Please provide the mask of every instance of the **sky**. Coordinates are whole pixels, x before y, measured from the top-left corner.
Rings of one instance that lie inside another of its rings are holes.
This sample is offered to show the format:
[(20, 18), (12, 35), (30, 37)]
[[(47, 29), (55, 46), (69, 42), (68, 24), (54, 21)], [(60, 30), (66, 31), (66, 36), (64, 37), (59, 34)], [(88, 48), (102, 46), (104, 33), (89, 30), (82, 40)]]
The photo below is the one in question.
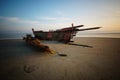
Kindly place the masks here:
[(95, 32), (120, 32), (120, 0), (0, 0), (0, 32), (6, 32), (6, 31), (10, 32), (16, 31), (16, 32), (20, 31), (22, 32), (29, 31), (33, 28), (36, 30), (45, 30), (45, 31), (49, 30), (53, 30), (71, 26), (72, 23), (74, 23), (74, 25), (85, 25), (83, 26), (87, 28), (92, 27), (103, 27)]

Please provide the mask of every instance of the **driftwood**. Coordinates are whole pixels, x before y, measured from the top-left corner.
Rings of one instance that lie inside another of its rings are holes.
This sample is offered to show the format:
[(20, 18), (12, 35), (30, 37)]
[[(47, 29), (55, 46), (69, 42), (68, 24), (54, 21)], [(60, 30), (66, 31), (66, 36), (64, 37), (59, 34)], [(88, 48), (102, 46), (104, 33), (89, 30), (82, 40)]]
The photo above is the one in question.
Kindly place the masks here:
[(35, 38), (30, 35), (26, 35), (26, 37), (23, 37), (23, 41), (24, 39), (27, 43), (40, 49), (40, 50), (48, 52), (52, 54), (56, 53), (56, 52), (50, 49), (49, 46), (46, 45), (42, 43), (39, 39)]

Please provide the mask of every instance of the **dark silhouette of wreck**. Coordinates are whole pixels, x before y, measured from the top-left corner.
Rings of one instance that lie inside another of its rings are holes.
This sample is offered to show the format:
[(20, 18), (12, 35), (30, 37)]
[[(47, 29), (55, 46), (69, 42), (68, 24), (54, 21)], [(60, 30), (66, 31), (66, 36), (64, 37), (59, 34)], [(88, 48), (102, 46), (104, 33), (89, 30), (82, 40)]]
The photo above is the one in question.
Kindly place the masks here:
[(68, 27), (60, 29), (58, 29), (54, 31), (45, 31), (39, 30), (41, 31), (35, 31), (33, 28), (32, 30), (35, 37), (36, 38), (40, 39), (41, 40), (53, 40), (62, 42), (66, 43), (70, 42), (74, 42), (70, 40), (74, 37), (72, 36), (76, 36), (76, 34), (78, 31), (82, 31), (89, 30), (98, 29), (102, 27), (96, 27), (81, 29), (77, 29), (84, 26), (85, 25), (82, 25), (74, 26), (72, 23), (72, 27)]

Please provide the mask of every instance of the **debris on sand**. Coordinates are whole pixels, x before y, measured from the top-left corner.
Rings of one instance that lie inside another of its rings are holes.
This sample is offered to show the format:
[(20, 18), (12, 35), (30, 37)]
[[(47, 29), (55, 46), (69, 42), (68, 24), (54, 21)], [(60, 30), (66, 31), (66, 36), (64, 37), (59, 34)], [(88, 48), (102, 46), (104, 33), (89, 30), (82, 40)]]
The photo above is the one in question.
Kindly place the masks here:
[(65, 54), (57, 54), (60, 56), (68, 56)]
[(48, 46), (44, 44), (38, 39), (33, 37), (29, 34), (27, 35), (25, 36), (27, 37), (23, 37), (23, 41), (24, 40), (29, 44), (40, 49), (41, 51), (45, 51), (51, 53), (51, 54), (55, 54), (56, 52), (50, 49), (49, 46)]

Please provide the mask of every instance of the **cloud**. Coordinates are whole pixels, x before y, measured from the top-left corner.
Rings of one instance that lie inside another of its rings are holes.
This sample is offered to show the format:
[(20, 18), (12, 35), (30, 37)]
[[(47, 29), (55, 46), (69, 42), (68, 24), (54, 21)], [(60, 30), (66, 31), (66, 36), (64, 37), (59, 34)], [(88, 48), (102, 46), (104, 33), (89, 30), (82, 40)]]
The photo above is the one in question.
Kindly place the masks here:
[(1, 20), (5, 20), (13, 22), (15, 22), (19, 20), (17, 17), (6, 17), (0, 16), (0, 17)]
[(54, 20), (61, 21), (72, 20), (70, 18), (62, 17), (43, 17), (40, 19), (45, 20), (52, 20), (53, 21)]
[(69, 18), (62, 17), (58, 19), (65, 21), (66, 20), (72, 20)]
[[(0, 29), (4, 28), (4, 30), (28, 30), (32, 28), (36, 29), (37, 30), (41, 30), (39, 29), (43, 30), (47, 30), (46, 31), (50, 29), (58, 29), (66, 26), (70, 26), (68, 25), (71, 24), (73, 20), (72, 18), (62, 17), (42, 17), (37, 20), (27, 20), (21, 19), (17, 17), (10, 17), (0, 16)], [(38, 19), (38, 16), (37, 17)]]
[(6, 17), (0, 16), (0, 20), (3, 20), (15, 23), (20, 23), (33, 24), (37, 24), (41, 22), (38, 21), (28, 20), (24, 20), (20, 19), (17, 17)]
[(118, 11), (116, 11), (116, 15), (119, 16), (120, 16), (120, 10)]
[(47, 20), (56, 20), (58, 18), (48, 17), (43, 17), (40, 19)]
[(21, 23), (25, 23), (32, 24), (39, 24), (40, 22), (41, 21), (37, 21), (29, 20), (25, 20), (21, 21)]
[(64, 13), (62, 11), (58, 10), (57, 12), (56, 10), (56, 14), (60, 16), (64, 16)]

